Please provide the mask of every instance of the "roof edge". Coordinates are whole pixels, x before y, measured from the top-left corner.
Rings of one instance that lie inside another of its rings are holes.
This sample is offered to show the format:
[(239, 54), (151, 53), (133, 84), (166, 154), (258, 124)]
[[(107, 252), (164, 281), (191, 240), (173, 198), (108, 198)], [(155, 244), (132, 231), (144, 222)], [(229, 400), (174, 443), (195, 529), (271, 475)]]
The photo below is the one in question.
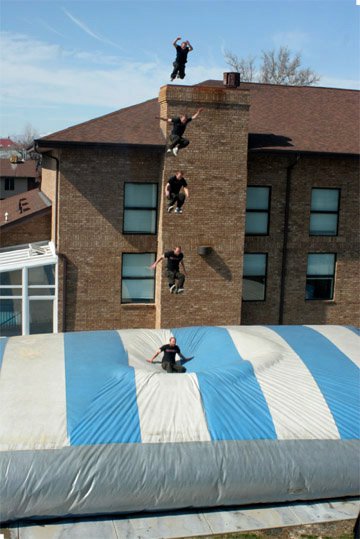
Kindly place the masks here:
[(48, 207), (40, 209), (36, 211), (29, 215), (25, 215), (9, 222), (6, 222), (0, 223), (0, 227), (2, 230), (6, 229), (10, 229), (12, 227), (22, 224), (35, 218), (40, 217), (48, 213), (51, 213), (52, 209), (52, 206), (48, 206)]
[(47, 140), (39, 139), (34, 140), (36, 148), (40, 152), (42, 147), (45, 151), (50, 150), (54, 148), (65, 148), (74, 146), (81, 147), (90, 147), (94, 148), (99, 147), (107, 147), (112, 148), (116, 147), (147, 148), (158, 149), (162, 149), (166, 146), (165, 141), (163, 145), (155, 144), (123, 143), (101, 142), (67, 141)]
[(257, 148), (251, 149), (251, 148), (247, 151), (252, 154), (256, 153), (261, 154), (275, 154), (280, 155), (297, 154), (311, 156), (342, 157), (346, 157), (355, 159), (359, 157), (360, 153), (353, 153), (335, 152), (313, 151), (306, 150), (286, 149), (287, 150), (267, 149)]

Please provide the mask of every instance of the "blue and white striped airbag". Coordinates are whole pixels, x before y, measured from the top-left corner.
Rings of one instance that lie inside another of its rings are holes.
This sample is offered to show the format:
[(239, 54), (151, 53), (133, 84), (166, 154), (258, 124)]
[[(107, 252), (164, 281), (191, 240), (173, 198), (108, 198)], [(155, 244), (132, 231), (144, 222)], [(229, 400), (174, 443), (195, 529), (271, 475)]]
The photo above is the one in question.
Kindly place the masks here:
[[(359, 440), (360, 418), (359, 395), (359, 336), (353, 328), (338, 326), (231, 326), (225, 327), (194, 327), (169, 330), (131, 330), (84, 332), (0, 339), (0, 424), (1, 520), (161, 510), (190, 507), (278, 502), (358, 495), (359, 491)], [(150, 365), (146, 361), (171, 335), (175, 336), (183, 354), (194, 358), (186, 364), (187, 374), (167, 374), (158, 362)]]

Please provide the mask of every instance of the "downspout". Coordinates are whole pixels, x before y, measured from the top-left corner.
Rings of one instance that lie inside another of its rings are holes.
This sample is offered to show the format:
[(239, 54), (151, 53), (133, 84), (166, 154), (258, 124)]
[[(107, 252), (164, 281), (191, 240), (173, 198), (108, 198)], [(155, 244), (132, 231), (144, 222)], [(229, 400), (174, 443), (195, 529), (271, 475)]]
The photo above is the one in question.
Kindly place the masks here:
[[(54, 237), (55, 251), (58, 256), (62, 259), (63, 263), (63, 272), (62, 307), (62, 331), (65, 331), (66, 325), (66, 295), (67, 261), (66, 256), (58, 251), (58, 204), (59, 184), (59, 180), (60, 160), (56, 157), (51, 155), (47, 155), (48, 158), (55, 160), (56, 164), (55, 196), (54, 205)], [(39, 150), (38, 149), (38, 145), (35, 141), (35, 151)]]
[(286, 169), (286, 188), (285, 201), (284, 224), (283, 242), (282, 253), (282, 262), (281, 273), (280, 288), (279, 311), (278, 324), (281, 325), (283, 324), (284, 313), (285, 291), (285, 283), (287, 267), (288, 238), (289, 230), (290, 203), (291, 191), (291, 184), (292, 172), (294, 168), (300, 160), (300, 154), (298, 153), (295, 158), (295, 159)]

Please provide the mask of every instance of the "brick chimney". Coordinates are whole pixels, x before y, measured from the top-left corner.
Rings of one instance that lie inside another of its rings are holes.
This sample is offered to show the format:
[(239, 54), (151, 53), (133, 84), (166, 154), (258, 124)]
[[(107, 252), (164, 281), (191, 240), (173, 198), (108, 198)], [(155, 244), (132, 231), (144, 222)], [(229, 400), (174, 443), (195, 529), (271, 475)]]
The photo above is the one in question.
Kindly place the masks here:
[[(171, 327), (191, 325), (219, 325), (240, 324), (242, 284), (247, 166), (248, 119), (249, 111), (249, 92), (232, 86), (182, 86), (171, 85), (160, 88), (160, 117), (174, 117), (182, 114), (193, 115), (200, 106), (204, 109), (196, 119), (188, 125), (184, 136), (190, 140), (190, 145), (179, 152), (177, 157), (165, 157), (163, 173), (158, 241), (158, 255), (178, 245), (182, 247), (187, 275), (184, 294), (176, 296), (169, 293), (165, 269), (158, 267), (156, 274), (156, 327)], [(163, 195), (168, 178), (175, 174), (177, 170), (182, 170), (188, 183), (190, 197), (184, 206), (182, 215), (168, 214), (166, 202)], [(161, 127), (169, 134), (171, 126), (161, 121)]]

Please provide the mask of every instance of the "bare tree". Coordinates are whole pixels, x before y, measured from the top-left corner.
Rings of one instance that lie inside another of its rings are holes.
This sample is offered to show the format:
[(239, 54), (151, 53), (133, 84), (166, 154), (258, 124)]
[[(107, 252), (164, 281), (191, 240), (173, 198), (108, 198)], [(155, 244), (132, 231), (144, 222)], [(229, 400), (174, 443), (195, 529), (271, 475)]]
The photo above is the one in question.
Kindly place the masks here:
[(247, 58), (240, 58), (236, 55), (230, 51), (225, 50), (224, 54), (226, 61), (234, 71), (240, 73), (240, 80), (246, 82), (250, 82), (254, 80), (255, 76), (255, 61), (256, 57), (250, 56)]
[(33, 128), (33, 126), (29, 123), (24, 127), (24, 132), (16, 137), (16, 142), (20, 150), (21, 149), (25, 149), (31, 146), (32, 146), (34, 139), (38, 138), (39, 134), (37, 130)]
[(286, 85), (303, 86), (315, 85), (321, 78), (313, 71), (309, 68), (304, 69), (300, 69), (301, 63), (301, 55), (298, 51), (291, 59), (291, 53), (288, 47), (281, 46), (278, 52), (274, 50), (262, 53), (262, 62), (260, 78), (260, 82)]
[(225, 51), (224, 55), (226, 61), (231, 68), (240, 73), (240, 77), (242, 81), (254, 81), (263, 83), (267, 83), (287, 85), (308, 86), (316, 84), (320, 79), (317, 73), (309, 68), (305, 68), (301, 69), (301, 54), (298, 52), (293, 55), (287, 46), (281, 46), (278, 51), (274, 50), (266, 51), (262, 51), (262, 63), (258, 72), (256, 71), (255, 64), (256, 57), (240, 58), (230, 51)]

